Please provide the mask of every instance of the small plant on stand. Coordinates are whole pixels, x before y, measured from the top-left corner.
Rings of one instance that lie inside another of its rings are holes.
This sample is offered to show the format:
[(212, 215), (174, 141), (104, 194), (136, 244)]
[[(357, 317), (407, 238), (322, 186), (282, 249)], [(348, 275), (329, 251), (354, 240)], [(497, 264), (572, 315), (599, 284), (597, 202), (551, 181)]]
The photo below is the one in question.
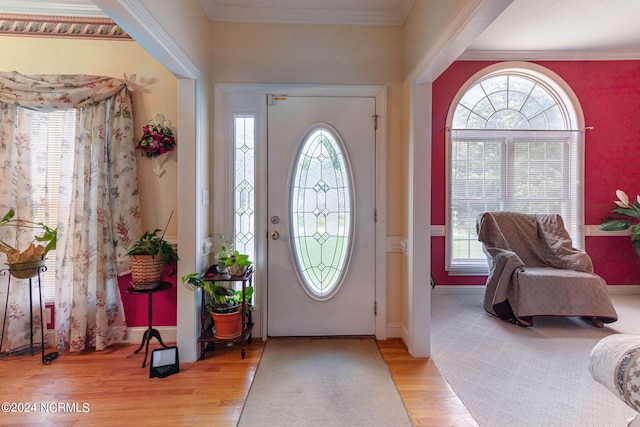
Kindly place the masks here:
[(215, 236), (222, 242), (217, 250), (215, 250), (215, 257), (219, 272), (223, 273), (227, 272), (231, 275), (243, 275), (247, 267), (253, 264), (253, 262), (249, 260), (249, 255), (240, 253), (239, 251), (234, 249), (234, 243), (232, 240), (226, 239), (223, 234), (216, 234)]
[(40, 222), (35, 222), (27, 219), (15, 218), (15, 211), (11, 209), (0, 219), (0, 227), (11, 226), (21, 229), (28, 228), (42, 230), (42, 234), (36, 235), (25, 250), (21, 250), (0, 239), (0, 251), (6, 254), (9, 266), (9, 269), (14, 276), (20, 278), (26, 278), (35, 276), (40, 268), (44, 267), (44, 261), (47, 253), (52, 250), (55, 250), (57, 242), (57, 228), (52, 228)]
[[(178, 261), (178, 256), (170, 243), (164, 239), (164, 230), (162, 235), (158, 235), (161, 229), (156, 229), (151, 232), (147, 231), (143, 235), (131, 248), (127, 254), (130, 258), (132, 277), (132, 285), (135, 289), (142, 290), (154, 289), (160, 286), (164, 270), (165, 265), (173, 262)], [(171, 216), (170, 217), (165, 230), (168, 226)]]
[(182, 283), (190, 290), (201, 288), (205, 295), (206, 307), (210, 311), (216, 330), (214, 334), (215, 338), (228, 339), (236, 338), (242, 334), (242, 314), (241, 309), (244, 301), (246, 310), (252, 309), (250, 303), (253, 293), (253, 287), (246, 287), (243, 300), (243, 295), (242, 290), (234, 290), (202, 279), (198, 273), (190, 273), (181, 278)]

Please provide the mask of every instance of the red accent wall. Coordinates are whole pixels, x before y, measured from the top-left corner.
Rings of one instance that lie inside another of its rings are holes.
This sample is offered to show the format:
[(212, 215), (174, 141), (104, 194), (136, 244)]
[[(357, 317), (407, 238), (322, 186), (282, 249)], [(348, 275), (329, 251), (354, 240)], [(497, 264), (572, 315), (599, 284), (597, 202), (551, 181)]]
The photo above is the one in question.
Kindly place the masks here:
[[(534, 61), (559, 75), (572, 88), (579, 100), (584, 114), (586, 127), (594, 127), (585, 133), (585, 172), (584, 176), (585, 220), (586, 225), (596, 225), (613, 210), (616, 189), (622, 189), (633, 199), (640, 191), (640, 61)], [(445, 125), (450, 104), (459, 89), (473, 74), (496, 62), (470, 61), (459, 61), (454, 63), (433, 83), (432, 174), (432, 225), (445, 225), (446, 170), (445, 143)], [(634, 252), (628, 236), (587, 236), (585, 249), (593, 259), (595, 271), (611, 285), (625, 285), (640, 284), (640, 258)], [(479, 285), (485, 283), (486, 277), (449, 276), (444, 268), (445, 237), (432, 237), (432, 272), (438, 285)]]
[[(172, 287), (165, 291), (157, 292), (153, 294), (153, 326), (176, 326), (177, 322), (177, 303), (176, 274), (168, 275), (175, 270), (176, 266), (166, 266), (163, 280), (172, 283)], [(129, 294), (125, 291), (131, 286), (131, 274), (119, 277), (119, 286), (123, 302), (127, 325), (129, 327), (148, 327), (148, 295), (141, 295)]]

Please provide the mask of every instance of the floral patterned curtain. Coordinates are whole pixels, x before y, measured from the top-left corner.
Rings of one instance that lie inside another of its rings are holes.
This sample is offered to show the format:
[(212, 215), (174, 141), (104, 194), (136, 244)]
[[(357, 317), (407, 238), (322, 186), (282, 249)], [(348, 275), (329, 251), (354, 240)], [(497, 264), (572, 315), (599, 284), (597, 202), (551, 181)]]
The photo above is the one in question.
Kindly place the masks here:
[[(106, 77), (82, 75), (43, 75), (27, 76), (14, 72), (0, 74), (0, 209), (14, 208), (18, 217), (28, 217), (33, 207), (29, 169), (36, 166), (29, 164), (29, 135), (21, 112), (24, 108), (46, 112), (76, 108), (75, 138), (63, 142), (62, 154), (67, 161), (72, 160), (73, 168), (61, 172), (60, 188), (48, 189), (59, 192), (58, 233), (56, 272), (55, 330), (57, 348), (79, 351), (91, 346), (99, 350), (123, 339), (126, 329), (123, 307), (116, 277), (128, 271), (127, 246), (141, 236), (130, 90), (125, 81)], [(29, 343), (29, 311), (28, 286), (15, 286), (20, 280), (12, 279), (2, 347), (3, 352)], [(40, 328), (39, 318), (34, 316), (34, 327)], [(34, 310), (39, 305), (35, 289)], [(39, 337), (39, 328), (33, 335)]]

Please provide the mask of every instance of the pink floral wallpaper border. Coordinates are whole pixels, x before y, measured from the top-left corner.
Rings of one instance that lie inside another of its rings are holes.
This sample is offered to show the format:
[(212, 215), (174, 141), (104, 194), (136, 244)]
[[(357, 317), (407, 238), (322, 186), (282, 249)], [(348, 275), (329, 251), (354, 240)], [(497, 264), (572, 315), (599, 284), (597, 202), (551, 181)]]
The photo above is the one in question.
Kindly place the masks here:
[(6, 14), (0, 14), (0, 34), (22, 35), (44, 37), (44, 36), (57, 37), (90, 38), (103, 38), (133, 40), (124, 30), (109, 19), (105, 18), (52, 16), (38, 15)]

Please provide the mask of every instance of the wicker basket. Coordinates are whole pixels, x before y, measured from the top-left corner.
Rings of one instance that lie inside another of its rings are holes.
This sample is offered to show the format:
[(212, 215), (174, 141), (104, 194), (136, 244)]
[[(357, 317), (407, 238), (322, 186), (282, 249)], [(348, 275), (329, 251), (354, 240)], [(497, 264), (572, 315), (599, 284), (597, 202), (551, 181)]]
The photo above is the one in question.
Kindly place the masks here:
[(164, 268), (164, 264), (161, 256), (157, 255), (154, 259), (151, 255), (131, 255), (130, 260), (132, 275), (132, 288), (139, 290), (145, 290), (154, 289), (160, 286), (162, 280)]
[(25, 279), (30, 278), (37, 276), (39, 272), (43, 272), (47, 269), (44, 266), (46, 259), (38, 260), (18, 263), (9, 264), (9, 270), (12, 276), (19, 278)]

